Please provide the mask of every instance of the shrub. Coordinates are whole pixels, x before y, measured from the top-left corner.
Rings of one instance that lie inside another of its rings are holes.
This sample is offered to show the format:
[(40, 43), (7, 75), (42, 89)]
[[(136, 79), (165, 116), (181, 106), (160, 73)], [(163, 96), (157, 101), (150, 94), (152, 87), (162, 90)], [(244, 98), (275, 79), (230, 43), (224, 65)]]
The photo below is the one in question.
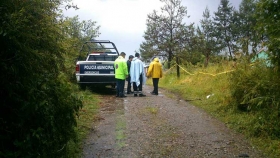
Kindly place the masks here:
[(280, 116), (279, 103), (280, 99), (279, 92), (279, 80), (277, 76), (274, 72), (273, 68), (267, 67), (264, 61), (259, 61), (254, 64), (249, 65), (244, 63), (240, 63), (237, 67), (236, 71), (232, 73), (230, 80), (230, 87), (233, 101), (231, 104), (237, 110), (250, 113), (254, 113), (255, 117), (251, 121), (250, 127), (251, 133), (255, 136), (267, 135), (268, 136), (280, 138)]

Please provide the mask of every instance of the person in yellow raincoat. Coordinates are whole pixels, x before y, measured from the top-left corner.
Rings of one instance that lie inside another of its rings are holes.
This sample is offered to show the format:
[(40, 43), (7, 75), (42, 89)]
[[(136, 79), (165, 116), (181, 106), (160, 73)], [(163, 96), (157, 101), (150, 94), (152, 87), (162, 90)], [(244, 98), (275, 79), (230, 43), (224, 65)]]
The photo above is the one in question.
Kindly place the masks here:
[(158, 95), (158, 87), (159, 79), (162, 78), (163, 74), (162, 66), (161, 63), (160, 63), (158, 58), (154, 58), (152, 62), (150, 63), (147, 74), (145, 75), (149, 78), (150, 77), (152, 78), (154, 90), (150, 93), (153, 95)]

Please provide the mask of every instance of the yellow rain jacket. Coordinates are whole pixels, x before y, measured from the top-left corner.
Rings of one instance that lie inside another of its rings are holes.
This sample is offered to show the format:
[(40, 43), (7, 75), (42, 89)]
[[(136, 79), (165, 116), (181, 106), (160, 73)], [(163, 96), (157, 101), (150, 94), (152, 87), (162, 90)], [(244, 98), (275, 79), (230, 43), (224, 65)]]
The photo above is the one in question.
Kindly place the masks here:
[(154, 58), (153, 62), (151, 62), (151, 64), (149, 66), (147, 74), (147, 77), (158, 78), (162, 78), (163, 73), (162, 71), (162, 67), (161, 63), (160, 63), (158, 58)]

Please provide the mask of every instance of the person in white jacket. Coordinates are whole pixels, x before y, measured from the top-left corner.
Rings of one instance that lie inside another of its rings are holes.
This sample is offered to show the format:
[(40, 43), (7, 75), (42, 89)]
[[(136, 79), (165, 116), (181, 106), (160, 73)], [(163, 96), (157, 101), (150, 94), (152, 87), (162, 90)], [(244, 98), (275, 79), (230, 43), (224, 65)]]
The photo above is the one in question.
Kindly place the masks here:
[(131, 62), (130, 72), (131, 82), (133, 84), (134, 96), (135, 97), (137, 97), (139, 93), (139, 97), (143, 97), (147, 96), (143, 94), (142, 89), (142, 88), (146, 81), (145, 71), (143, 62), (140, 59), (140, 54), (138, 53), (136, 53), (135, 56)]

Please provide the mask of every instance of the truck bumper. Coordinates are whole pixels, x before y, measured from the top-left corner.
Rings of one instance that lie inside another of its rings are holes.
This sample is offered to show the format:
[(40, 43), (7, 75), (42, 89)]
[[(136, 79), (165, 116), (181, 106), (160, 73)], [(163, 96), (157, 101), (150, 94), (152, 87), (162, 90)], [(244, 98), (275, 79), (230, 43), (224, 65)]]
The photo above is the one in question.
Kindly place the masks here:
[(115, 76), (76, 76), (77, 82), (80, 83), (116, 83), (116, 81)]

